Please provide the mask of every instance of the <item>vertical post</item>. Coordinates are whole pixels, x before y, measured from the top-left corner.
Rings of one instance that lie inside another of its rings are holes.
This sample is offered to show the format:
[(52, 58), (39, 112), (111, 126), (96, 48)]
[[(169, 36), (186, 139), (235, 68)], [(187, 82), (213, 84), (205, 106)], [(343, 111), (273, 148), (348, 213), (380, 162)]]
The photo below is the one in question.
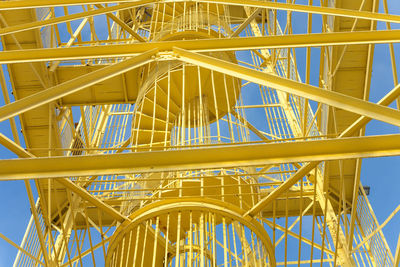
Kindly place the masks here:
[(394, 265), (392, 266), (396, 267), (399, 267), (400, 259), (400, 233), (399, 236), (397, 244), (396, 252), (395, 256)]
[(338, 257), (338, 265), (346, 267), (355, 266), (354, 260), (353, 260), (348, 252), (348, 248), (347, 241), (343, 232), (340, 227), (337, 227), (340, 222), (337, 220), (337, 216), (331, 202), (325, 195), (323, 188), (324, 183), (322, 179), (322, 174), (317, 174), (316, 180), (318, 180), (316, 189), (318, 198), (317, 198), (322, 210), (324, 211), (324, 215), (326, 218), (326, 222), (330, 233), (333, 239), (337, 236), (338, 240), (336, 249)]

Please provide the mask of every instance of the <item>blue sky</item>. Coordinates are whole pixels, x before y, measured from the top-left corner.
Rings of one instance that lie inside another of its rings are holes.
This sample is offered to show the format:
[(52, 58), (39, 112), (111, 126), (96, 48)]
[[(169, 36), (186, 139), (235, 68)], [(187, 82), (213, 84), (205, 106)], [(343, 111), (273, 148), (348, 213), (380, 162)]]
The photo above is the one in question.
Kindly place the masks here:
[[(373, 158), (363, 160), (363, 165), (361, 175), (363, 184), (371, 187), (369, 199), (380, 224), (386, 219), (400, 203), (399, 191), (400, 183), (400, 157), (386, 157), (384, 158)], [(372, 80), (370, 94), (370, 101), (376, 102), (394, 87), (392, 74), (390, 64), (390, 58), (388, 45), (381, 45), (375, 46), (374, 66), (372, 74)], [(384, 233), (386, 237), (388, 244), (394, 255), (400, 230), (400, 213), (391, 220), (391, 221), (384, 229)], [(366, 134), (371, 135), (395, 133), (399, 133), (399, 128), (383, 123), (377, 121), (373, 121), (366, 126)], [(400, 15), (400, 1), (396, 0), (390, 0), (388, 3), (390, 14)], [(400, 54), (400, 44), (395, 44), (394, 47), (398, 72), (400, 78)], [(386, 29), (386, 24), (378, 22), (378, 29)], [(392, 25), (392, 29), (400, 29), (400, 25)], [(393, 103), (391, 107), (396, 107)]]
[[(379, 222), (383, 222), (386, 218), (400, 203), (399, 191), (400, 187), (400, 157), (388, 157), (363, 160), (363, 164), (361, 178), (362, 183), (371, 187), (369, 199), (374, 209)], [(22, 181), (2, 181), (0, 184), (0, 213), (2, 217), (0, 219), (0, 232), (5, 234), (15, 242), (19, 244), (22, 238), (30, 216), (30, 210), (25, 188)], [(370, 95), (370, 101), (376, 102), (389, 91), (394, 87), (390, 64), (388, 45), (377, 45), (375, 50), (374, 67), (372, 74), (372, 79)], [(393, 253), (396, 247), (398, 237), (400, 230), (400, 215), (397, 215), (384, 229), (385, 236)], [(15, 249), (0, 238), (0, 267), (5, 266), (11, 266), (17, 251)], [(375, 121), (373, 121), (367, 125), (366, 134), (369, 135), (399, 133), (399, 128)], [(396, 0), (388, 0), (390, 13), (400, 15), (400, 1)], [(0, 131), (10, 137), (11, 137), (10, 127), (8, 122), (0, 122)], [(13, 158), (16, 157), (3, 147), (0, 147), (0, 159)], [(396, 44), (395, 47), (398, 68), (400, 68), (400, 44)], [(313, 49), (313, 59), (319, 62), (318, 47)], [(299, 59), (304, 55), (304, 49), (298, 49), (297, 55)], [(319, 31), (318, 24), (318, 16), (314, 16), (315, 22), (315, 31)], [(304, 31), (305, 25), (301, 25), (297, 24), (297, 31)], [(378, 29), (385, 29), (385, 24), (378, 22)], [(304, 74), (304, 68), (299, 64), (299, 72)], [(317, 81), (315, 74), (311, 82), (316, 85)], [(303, 0), (296, 3), (303, 4), (308, 1)], [(0, 97), (0, 105), (4, 105), (3, 99)], [(306, 16), (303, 14), (297, 14), (298, 18)], [(394, 28), (400, 29), (400, 26), (391, 25)]]

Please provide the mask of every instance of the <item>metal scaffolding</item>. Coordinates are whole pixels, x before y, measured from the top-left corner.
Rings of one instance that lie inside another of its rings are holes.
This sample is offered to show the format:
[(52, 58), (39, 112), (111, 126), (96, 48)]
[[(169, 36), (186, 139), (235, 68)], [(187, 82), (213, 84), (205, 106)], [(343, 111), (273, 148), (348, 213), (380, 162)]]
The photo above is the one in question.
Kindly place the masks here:
[[(379, 0), (337, 0), (305, 1), (211, 0), (172, 1), (152, 0), (20, 0), (0, 2), (0, 34), (2, 42), (0, 80), (5, 104), (0, 107), (0, 122), (10, 121), (12, 138), (0, 132), (0, 144), (21, 159), (0, 159), (0, 180), (24, 180), (32, 216), (21, 242), (2, 232), (0, 237), (18, 250), (13, 266), (225, 266), (359, 266), (388, 267), (400, 265), (400, 246), (392, 253), (381, 229), (400, 211), (400, 206), (380, 225), (360, 180), (362, 158), (400, 156), (400, 134), (365, 136), (365, 127), (372, 119), (400, 127), (400, 86), (398, 82), (394, 43), (400, 42), (400, 30), (391, 30), (391, 23), (400, 24), (400, 15), (389, 14), (387, 0), (382, 0), (383, 12), (379, 12)], [(392, 60), (387, 67), (393, 74), (394, 88), (376, 103), (369, 101), (375, 44), (386, 44)], [(377, 22), (385, 22), (386, 30), (377, 30)], [(388, 106), (397, 102), (397, 109)]]

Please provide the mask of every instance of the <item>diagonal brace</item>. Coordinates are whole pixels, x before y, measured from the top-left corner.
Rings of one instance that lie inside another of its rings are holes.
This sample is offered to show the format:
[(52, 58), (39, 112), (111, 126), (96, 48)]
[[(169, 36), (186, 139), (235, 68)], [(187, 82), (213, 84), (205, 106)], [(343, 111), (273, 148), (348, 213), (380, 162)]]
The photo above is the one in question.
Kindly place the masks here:
[[(317, 161), (315, 162), (311, 162), (303, 166), (280, 186), (273, 191), (267, 196), (262, 199), (254, 206), (246, 212), (246, 216), (248, 214), (254, 216), (270, 203), (296, 183), (306, 175), (313, 169), (318, 166), (321, 161)], [(372, 119), (362, 116), (340, 134), (339, 138), (348, 137), (352, 135), (359, 130), (368, 123)], [(400, 84), (399, 84), (393, 89), (378, 102), (379, 105), (386, 106), (390, 105), (396, 98), (400, 96)]]
[[(67, 178), (61, 178), (56, 181), (60, 183), (82, 198), (106, 212), (111, 215), (117, 220), (121, 222), (125, 220), (130, 220), (112, 207), (100, 200), (83, 189)], [(0, 144), (4, 145), (8, 149), (13, 152), (21, 158), (35, 158), (35, 156), (27, 151), (23, 148), (2, 134), (0, 132)]]
[(194, 64), (209, 69), (223, 73), (265, 86), (274, 88), (278, 90), (296, 95), (355, 113), (374, 119), (398, 126), (400, 126), (400, 111), (346, 95), (332, 91), (328, 91), (317, 87), (281, 77), (275, 75), (262, 72), (208, 56), (188, 51), (176, 47), (172, 50), (177, 54), (178, 59), (184, 62)]
[(27, 111), (31, 110), (40, 106), (51, 102), (67, 95), (71, 94), (95, 84), (113, 77), (143, 65), (151, 61), (153, 56), (158, 52), (154, 49), (118, 63), (113, 64), (98, 70), (76, 78), (55, 86), (34, 94), (11, 103), (4, 106), (0, 107), (0, 122), (8, 119)]
[(229, 36), (232, 37), (237, 37), (248, 25), (258, 14), (259, 16), (259, 14), (262, 9), (263, 8), (257, 8), (234, 32)]

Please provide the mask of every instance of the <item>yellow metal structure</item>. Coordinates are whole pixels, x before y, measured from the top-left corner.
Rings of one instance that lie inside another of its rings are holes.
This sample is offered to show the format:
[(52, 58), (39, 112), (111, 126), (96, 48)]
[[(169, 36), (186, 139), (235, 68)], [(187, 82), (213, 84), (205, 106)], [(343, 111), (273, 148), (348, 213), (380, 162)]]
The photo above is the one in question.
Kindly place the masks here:
[[(0, 145), (22, 159), (0, 159), (0, 180), (24, 180), (32, 215), (20, 244), (9, 235), (0, 233), (0, 237), (18, 250), (13, 266), (261, 266), (399, 266), (400, 240), (396, 251), (392, 253), (381, 230), (399, 210), (400, 206), (380, 225), (377, 220), (360, 180), (362, 158), (400, 156), (400, 134), (364, 136), (366, 126), (372, 119), (400, 127), (400, 111), (389, 106), (400, 97), (393, 43), (400, 43), (400, 31), (391, 29), (391, 23), (400, 23), (400, 15), (388, 14), (387, 0), (341, 0), (301, 1), (213, 0), (168, 1), (158, 0), (20, 0), (0, 2), (0, 34), (2, 42), (0, 80), (5, 104), (0, 107), (0, 122), (10, 121), (12, 138), (0, 132)], [(378, 103), (368, 102), (375, 44), (386, 44), (391, 55), (394, 86)], [(377, 22), (384, 22), (387, 30), (377, 30)], [(381, 3), (385, 12), (377, 12)]]

